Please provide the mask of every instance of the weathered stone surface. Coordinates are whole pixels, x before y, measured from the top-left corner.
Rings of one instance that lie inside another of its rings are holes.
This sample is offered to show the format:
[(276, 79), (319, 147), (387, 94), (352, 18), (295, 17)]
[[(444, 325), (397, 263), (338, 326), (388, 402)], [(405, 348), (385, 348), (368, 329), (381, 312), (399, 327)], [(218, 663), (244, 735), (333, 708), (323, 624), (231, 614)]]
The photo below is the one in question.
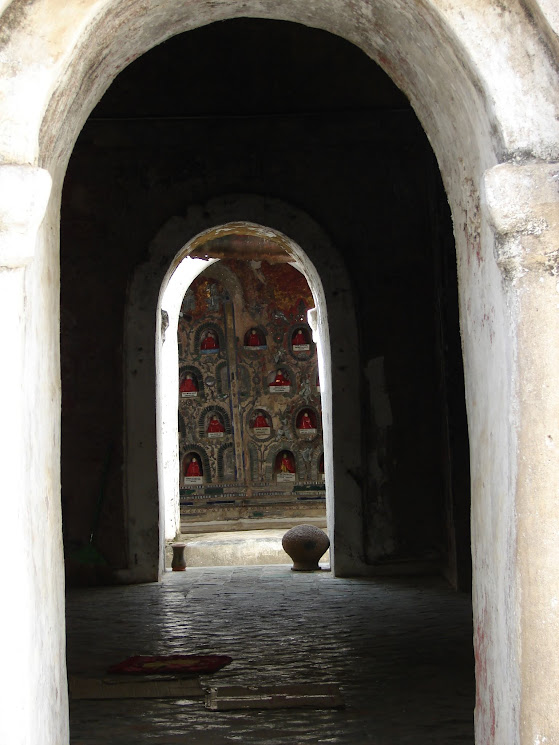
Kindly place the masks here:
[(44, 216), (50, 194), (51, 184), (50, 174), (45, 170), (27, 165), (5, 164), (0, 166), (0, 191), (2, 198), (0, 205), (0, 267), (9, 268), (18, 268), (26, 265), (32, 258), (34, 254), (38, 228)]

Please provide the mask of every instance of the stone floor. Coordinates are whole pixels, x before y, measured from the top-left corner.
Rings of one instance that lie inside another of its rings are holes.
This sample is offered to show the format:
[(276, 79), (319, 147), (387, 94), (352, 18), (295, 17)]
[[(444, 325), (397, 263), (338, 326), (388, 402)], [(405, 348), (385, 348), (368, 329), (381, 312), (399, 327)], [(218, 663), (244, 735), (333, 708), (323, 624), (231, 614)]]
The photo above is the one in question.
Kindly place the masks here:
[(204, 709), (202, 701), (164, 700), (78, 701), (70, 703), (72, 745), (137, 745), (146, 743), (197, 745), (338, 743), (384, 745), (430, 745), (473, 744), (474, 681), (471, 642), (471, 605), (469, 596), (454, 593), (441, 579), (334, 579), (330, 572), (294, 573), (285, 565), (189, 569), (185, 572), (167, 573), (160, 584), (69, 591), (67, 602), (68, 673), (99, 676), (111, 664), (134, 654), (217, 653), (233, 656), (233, 664), (201, 681), (206, 685), (305, 683), (329, 681), (339, 683), (347, 707), (343, 711), (288, 709), (274, 711), (214, 712)]

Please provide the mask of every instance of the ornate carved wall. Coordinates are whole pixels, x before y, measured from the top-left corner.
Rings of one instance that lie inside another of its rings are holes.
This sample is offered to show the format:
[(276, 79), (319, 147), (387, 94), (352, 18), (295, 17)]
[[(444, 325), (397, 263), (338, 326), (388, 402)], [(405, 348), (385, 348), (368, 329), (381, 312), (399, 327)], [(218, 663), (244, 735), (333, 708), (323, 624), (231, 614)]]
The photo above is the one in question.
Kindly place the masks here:
[(179, 358), (179, 412), (181, 511), (184, 520), (296, 516), (324, 514), (324, 464), (317, 352), (306, 312), (315, 305), (305, 277), (290, 264), (226, 259), (199, 276), (184, 295), (178, 330)]

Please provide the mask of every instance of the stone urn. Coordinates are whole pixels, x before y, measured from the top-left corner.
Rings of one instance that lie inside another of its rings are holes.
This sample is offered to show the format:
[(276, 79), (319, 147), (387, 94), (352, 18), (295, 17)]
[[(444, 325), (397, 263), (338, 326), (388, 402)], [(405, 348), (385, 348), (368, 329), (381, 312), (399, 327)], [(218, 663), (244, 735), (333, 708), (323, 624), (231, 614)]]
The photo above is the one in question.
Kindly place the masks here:
[(173, 571), (185, 571), (186, 567), (186, 562), (184, 554), (186, 545), (186, 543), (182, 542), (174, 542), (171, 546), (173, 553), (171, 567)]
[(330, 541), (328, 535), (320, 529), (311, 525), (299, 525), (286, 532), (282, 540), (282, 544), (283, 548), (293, 561), (292, 571), (315, 571), (320, 570), (318, 563), (320, 559), (328, 549), (330, 545)]

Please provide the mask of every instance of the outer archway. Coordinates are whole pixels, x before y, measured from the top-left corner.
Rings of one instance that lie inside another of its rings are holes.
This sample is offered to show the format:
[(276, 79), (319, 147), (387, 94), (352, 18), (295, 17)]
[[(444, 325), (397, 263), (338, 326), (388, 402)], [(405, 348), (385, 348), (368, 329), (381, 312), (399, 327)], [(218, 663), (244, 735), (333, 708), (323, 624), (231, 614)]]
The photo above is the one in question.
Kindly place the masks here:
[[(550, 454), (558, 437), (556, 385), (557, 331), (554, 272), (557, 229), (556, 165), (558, 137), (555, 20), (546, 21), (550, 6), (511, 2), (501, 6), (395, 3), (327, 3), (311, 9), (304, 3), (212, 3), (183, 6), (152, 3), (140, 9), (124, 2), (60, 3), (45, 1), (28, 5), (6, 2), (3, 88), (2, 159), (3, 208), (2, 265), (2, 296), (11, 364), (5, 371), (5, 390), (13, 392), (4, 431), (10, 461), (3, 474), (8, 494), (14, 489), (34, 515), (29, 526), (25, 508), (2, 521), (13, 528), (6, 544), (9, 552), (28, 531), (43, 538), (37, 564), (48, 568), (49, 596), (38, 615), (33, 607), (44, 586), (43, 574), (30, 567), (25, 581), (32, 599), (27, 606), (34, 630), (20, 633), (21, 620), (9, 624), (5, 635), (23, 640), (16, 648), (21, 659), (33, 660), (41, 651), (48, 683), (33, 675), (33, 664), (19, 665), (23, 683), (34, 682), (25, 707), (7, 705), (29, 724), (27, 732), (14, 725), (23, 742), (42, 730), (46, 742), (63, 742), (67, 735), (63, 674), (62, 591), (58, 470), (57, 235), (59, 194), (65, 165), (77, 132), (95, 102), (118, 71), (133, 58), (170, 35), (199, 25), (240, 14), (282, 18), (328, 29), (356, 43), (379, 62), (411, 99), (437, 154), (453, 213), (460, 269), (461, 306), (474, 487), (474, 598), (477, 629), (478, 685), (477, 741), (524, 742), (556, 740), (559, 724), (554, 691), (559, 675), (559, 664), (555, 662), (557, 563), (555, 535), (558, 517), (553, 498), (557, 464)], [(36, 241), (36, 228), (42, 216), (48, 180), (44, 172), (23, 164), (39, 164), (51, 173), (55, 183), (51, 203)], [(45, 495), (39, 509), (31, 509), (34, 494)]]

